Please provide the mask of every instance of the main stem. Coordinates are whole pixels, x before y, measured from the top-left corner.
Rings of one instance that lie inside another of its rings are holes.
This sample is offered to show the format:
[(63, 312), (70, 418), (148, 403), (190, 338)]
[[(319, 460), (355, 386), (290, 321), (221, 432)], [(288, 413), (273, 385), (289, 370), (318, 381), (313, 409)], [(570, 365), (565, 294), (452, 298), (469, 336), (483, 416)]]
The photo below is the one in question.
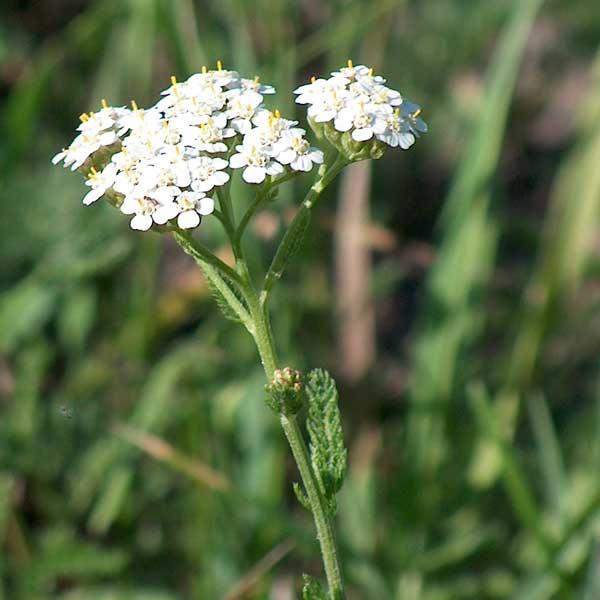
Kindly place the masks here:
[[(295, 416), (288, 416), (281, 414), (280, 421), (300, 473), (311, 507), (315, 523), (331, 599), (336, 600), (344, 600), (343, 583), (332, 524), (326, 510), (325, 501), (319, 487), (310, 462), (308, 450)], [(268, 314), (261, 306), (256, 293), (254, 289), (247, 299), (252, 321), (254, 325), (254, 338), (267, 379), (271, 380), (277, 367), (277, 359), (272, 337)]]
[[(280, 415), (280, 421), (298, 468), (313, 514), (325, 570), (331, 600), (344, 600), (343, 583), (332, 525), (326, 508), (326, 504), (310, 461), (308, 450), (295, 416)], [(228, 188), (224, 188), (219, 197), (221, 210), (226, 231), (231, 241), (236, 263), (236, 276), (247, 305), (249, 316), (249, 329), (254, 338), (267, 379), (271, 381), (278, 366), (265, 297), (260, 299), (251, 280), (241, 239), (241, 235), (250, 217), (242, 219), (241, 223), (236, 230), (234, 215)], [(301, 210), (310, 212), (313, 203), (321, 192), (342, 168), (347, 163), (340, 154), (334, 163), (311, 188), (304, 201)], [(281, 246), (277, 253), (281, 259), (276, 256), (267, 276), (263, 292), (268, 294), (274, 280), (280, 276), (289, 257), (289, 252), (281, 251)], [(281, 244), (285, 249), (287, 240), (295, 236), (288, 230)], [(254, 209), (261, 202), (257, 198)], [(290, 228), (294, 231), (294, 223)]]

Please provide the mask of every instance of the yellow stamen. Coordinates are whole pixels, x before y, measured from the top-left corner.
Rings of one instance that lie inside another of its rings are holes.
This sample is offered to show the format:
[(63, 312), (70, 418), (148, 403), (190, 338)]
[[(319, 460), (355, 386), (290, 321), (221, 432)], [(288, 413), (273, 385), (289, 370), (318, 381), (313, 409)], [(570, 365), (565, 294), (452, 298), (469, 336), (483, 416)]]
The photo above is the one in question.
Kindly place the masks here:
[(106, 99), (104, 97), (101, 101), (102, 108), (106, 109), (107, 107), (108, 109), (108, 104)]
[(89, 178), (91, 178), (97, 175), (98, 173), (96, 169), (92, 166), (89, 173)]
[(171, 75), (170, 80), (172, 85), (175, 86), (177, 82), (176, 76), (175, 75)]
[(277, 108), (274, 112), (275, 119), (276, 118), (278, 119), (281, 118), (281, 114), (279, 110)]
[(222, 70), (223, 64), (222, 66), (222, 62), (221, 60), (217, 60), (217, 70), (220, 71)]
[(316, 79), (315, 75), (314, 77), (313, 75), (310, 79), (311, 84), (312, 83), (315, 83)]
[(399, 117), (400, 113), (400, 109), (398, 108), (397, 107), (394, 111), (394, 115), (397, 117)]
[(207, 67), (204, 65), (203, 64), (201, 71), (203, 74), (207, 73)]
[(369, 77), (373, 77), (373, 68), (370, 68), (368, 71), (368, 75)]
[(350, 59), (348, 59), (347, 62), (347, 67), (349, 68), (353, 68), (353, 61)]
[(89, 117), (87, 113), (82, 113), (79, 117), (80, 121), (83, 123), (89, 120)]
[(255, 83), (259, 83), (260, 79), (259, 75), (255, 75), (254, 80)]
[(420, 108), (414, 112), (411, 116), (413, 117), (411, 118), (416, 118), (421, 114), (422, 110)]
[(131, 102), (132, 109), (135, 111), (138, 111), (139, 109), (137, 104), (135, 100), (132, 99)]

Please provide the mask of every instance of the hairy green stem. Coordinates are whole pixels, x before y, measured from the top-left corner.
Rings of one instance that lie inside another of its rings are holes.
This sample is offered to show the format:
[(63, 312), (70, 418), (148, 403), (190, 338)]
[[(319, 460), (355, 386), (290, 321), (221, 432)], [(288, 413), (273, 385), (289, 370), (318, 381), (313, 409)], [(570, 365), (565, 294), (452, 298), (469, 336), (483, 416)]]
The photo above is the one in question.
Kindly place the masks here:
[[(295, 416), (288, 416), (281, 414), (280, 421), (298, 468), (312, 511), (322, 555), (331, 600), (340, 600), (344, 599), (343, 583), (332, 524), (325, 505), (325, 500), (320, 490), (317, 479), (311, 464), (308, 451)], [(261, 306), (256, 292), (252, 290), (251, 297), (247, 299), (254, 328), (254, 338), (267, 379), (271, 380), (277, 367), (277, 359), (271, 334), (271, 330), (268, 316)]]

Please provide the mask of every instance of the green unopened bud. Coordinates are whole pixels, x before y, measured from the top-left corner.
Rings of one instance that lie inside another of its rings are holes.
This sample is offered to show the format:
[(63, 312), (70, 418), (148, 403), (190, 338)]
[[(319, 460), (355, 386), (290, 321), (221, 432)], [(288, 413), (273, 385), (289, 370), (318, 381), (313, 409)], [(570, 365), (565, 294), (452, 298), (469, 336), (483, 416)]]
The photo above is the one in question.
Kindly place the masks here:
[(307, 120), (310, 127), (318, 140), (322, 140), (325, 134), (324, 129), (326, 123), (321, 123), (317, 122), (313, 119), (311, 117), (307, 117)]
[(373, 139), (370, 144), (369, 154), (371, 159), (380, 159), (384, 154), (386, 149), (386, 145), (382, 142), (376, 139)]
[(124, 200), (124, 195), (120, 193), (115, 191), (115, 190), (111, 188), (105, 191), (104, 197), (108, 202), (116, 208), (120, 208)]
[(89, 172), (93, 169), (101, 172), (107, 164), (111, 161), (112, 156), (122, 150), (121, 142), (118, 141), (110, 145), (101, 147), (90, 155), (82, 165), (78, 169), (84, 176), (88, 176)]
[(333, 123), (329, 122), (323, 124), (323, 131), (326, 138), (334, 147), (341, 151), (341, 146), (340, 142), (342, 135), (342, 133), (336, 130)]
[(266, 403), (276, 414), (293, 415), (298, 413), (302, 407), (304, 402), (304, 394), (305, 388), (302, 373), (296, 370), (286, 367), (287, 368), (275, 371), (272, 381), (264, 386), (267, 393)]

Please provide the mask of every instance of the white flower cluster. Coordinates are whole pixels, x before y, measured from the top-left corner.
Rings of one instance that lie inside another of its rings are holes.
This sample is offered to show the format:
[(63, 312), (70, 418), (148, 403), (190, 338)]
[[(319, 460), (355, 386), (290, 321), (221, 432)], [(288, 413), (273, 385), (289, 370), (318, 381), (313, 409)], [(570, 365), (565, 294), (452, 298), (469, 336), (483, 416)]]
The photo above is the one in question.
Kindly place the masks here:
[(141, 109), (132, 101), (132, 109), (108, 107), (104, 101), (100, 112), (82, 115), (78, 135), (71, 145), (53, 158), (55, 164), (62, 162), (73, 169), (82, 169), (88, 176), (86, 183), (90, 188), (83, 201), (87, 206), (105, 195), (117, 205), (124, 214), (132, 215), (131, 228), (148, 231), (154, 224), (163, 225), (176, 218), (178, 228), (187, 229), (200, 225), (201, 216), (213, 213), (215, 203), (207, 194), (226, 184), (231, 179), (227, 167), (243, 169), (242, 178), (249, 183), (262, 183), (269, 176), (282, 175), (287, 168), (292, 171), (309, 171), (314, 164), (323, 162), (323, 152), (310, 146), (304, 137), (305, 131), (295, 126), (296, 122), (283, 119), (276, 110), (274, 114), (263, 107), (263, 95), (275, 93), (274, 87), (259, 83), (259, 79), (243, 79), (235, 72), (222, 69), (218, 62), (218, 69), (195, 74), (183, 83), (172, 77), (171, 86), (162, 93), (162, 98), (150, 109)]
[(427, 125), (419, 116), (421, 111), (418, 105), (404, 101), (399, 91), (385, 87), (385, 78), (373, 74), (373, 69), (363, 65), (354, 66), (350, 60), (347, 66), (331, 73), (331, 77), (327, 79), (312, 79), (310, 84), (301, 86), (294, 91), (298, 96), (295, 102), (308, 105), (307, 116), (315, 123), (331, 123), (335, 131), (342, 133), (349, 132), (353, 141), (358, 143), (376, 139), (392, 147), (409, 148), (421, 132), (427, 132)]

